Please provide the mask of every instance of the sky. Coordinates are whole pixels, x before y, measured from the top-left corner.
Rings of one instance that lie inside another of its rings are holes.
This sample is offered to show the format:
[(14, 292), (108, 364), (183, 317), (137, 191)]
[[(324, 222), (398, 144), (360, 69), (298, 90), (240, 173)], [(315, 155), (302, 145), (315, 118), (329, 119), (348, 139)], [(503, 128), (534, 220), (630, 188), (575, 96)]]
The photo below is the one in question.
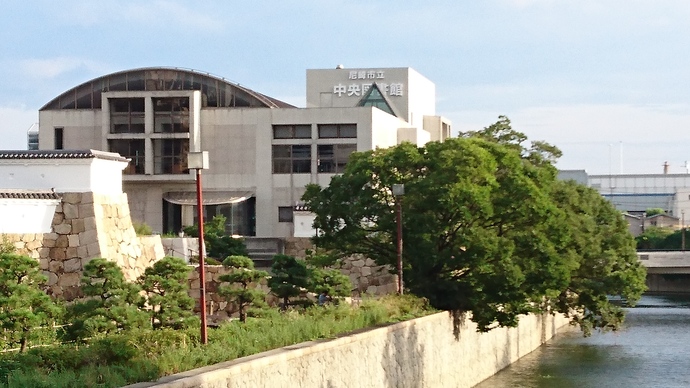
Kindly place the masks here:
[(556, 145), (564, 152), (556, 167), (563, 169), (585, 169), (589, 174), (661, 173), (667, 161), (670, 173), (687, 173), (690, 156), (690, 0), (445, 0), (422, 2), (394, 0), (292, 0), (241, 2), (230, 1), (120, 0), (36, 0), (30, 1), (2, 0), (0, 8), (0, 149), (26, 149), (26, 132), (38, 119), (38, 110), (48, 101), (74, 86), (109, 73), (143, 67), (164, 66), (190, 68), (220, 76), (254, 90), (304, 108), (306, 104), (306, 69), (334, 68), (341, 63), (346, 68), (411, 67), (436, 84), (436, 113), (451, 120), (454, 133), (483, 129), (506, 115), (516, 129), (531, 138)]

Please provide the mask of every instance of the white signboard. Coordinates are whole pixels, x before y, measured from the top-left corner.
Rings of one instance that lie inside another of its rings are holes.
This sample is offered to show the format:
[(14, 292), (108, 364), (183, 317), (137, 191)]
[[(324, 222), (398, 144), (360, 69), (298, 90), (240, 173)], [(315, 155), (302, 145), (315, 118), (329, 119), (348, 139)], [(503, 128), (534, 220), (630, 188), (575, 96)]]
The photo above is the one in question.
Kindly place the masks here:
[(402, 97), (404, 94), (404, 84), (397, 82), (389, 83), (385, 81), (385, 70), (351, 70), (348, 75), (348, 80), (344, 83), (339, 83), (333, 86), (333, 93), (339, 97), (344, 97), (363, 96), (370, 89), (372, 84), (375, 82), (382, 94), (395, 97)]

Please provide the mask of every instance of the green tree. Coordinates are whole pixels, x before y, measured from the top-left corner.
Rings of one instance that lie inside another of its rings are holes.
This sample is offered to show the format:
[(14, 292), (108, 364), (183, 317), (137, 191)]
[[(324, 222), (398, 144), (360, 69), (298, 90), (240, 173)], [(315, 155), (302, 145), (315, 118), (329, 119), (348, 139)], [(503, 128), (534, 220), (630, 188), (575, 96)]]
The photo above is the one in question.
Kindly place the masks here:
[(396, 183), (405, 184), (406, 195), (402, 198), (404, 247), (403, 252), (405, 286), (413, 293), (428, 298), (433, 307), (459, 312), (470, 311), (480, 330), (488, 330), (498, 325), (514, 327), (520, 314), (543, 311), (570, 286), (572, 272), (580, 266), (594, 265), (567, 254), (569, 240), (575, 237), (569, 223), (569, 213), (553, 199), (557, 172), (552, 163), (561, 153), (556, 148), (540, 141), (525, 145), (526, 135), (513, 131), (507, 118), (501, 117), (497, 123), (479, 131), (440, 143), (432, 142), (420, 148), (406, 142), (396, 147), (352, 154), (343, 174), (332, 179), (328, 187), (308, 186), (303, 199), (316, 216), (314, 225), (320, 233), (313, 239), (316, 245), (343, 255), (362, 254), (395, 269), (396, 255), (395, 232), (395, 202), (390, 189)]
[(188, 294), (188, 278), (191, 268), (182, 259), (174, 257), (164, 257), (145, 270), (137, 282), (146, 293), (147, 299), (140, 303), (140, 307), (149, 309), (153, 329), (167, 328), (181, 329), (196, 321), (196, 317), (193, 313), (194, 301)]
[(653, 226), (645, 228), (644, 232), (635, 238), (637, 249), (646, 250), (653, 250), (657, 249), (661, 250), (680, 249), (681, 241), (681, 231), (676, 231), (669, 227), (658, 227)]
[(556, 310), (566, 314), (580, 325), (585, 334), (589, 334), (592, 329), (615, 330), (619, 328), (624, 318), (624, 311), (618, 306), (610, 303), (608, 296), (613, 295), (624, 297), (629, 305), (634, 305), (646, 288), (645, 282), (646, 271), (637, 258), (634, 241), (628, 230), (628, 225), (619, 211), (596, 191), (572, 182), (555, 182), (554, 198), (566, 212), (571, 237), (564, 246), (563, 255), (568, 256), (577, 261), (577, 265), (571, 273), (570, 282), (555, 301)]
[(307, 250), (305, 260), (307, 264), (309, 275), (309, 283), (308, 287), (309, 291), (319, 294), (323, 292), (327, 292), (329, 296), (336, 298), (350, 296), (352, 292), (352, 285), (349, 277), (345, 275), (339, 270), (331, 267), (338, 265), (338, 260), (336, 256), (322, 250)]
[(250, 258), (243, 256), (229, 256), (223, 261), (223, 265), (232, 271), (219, 277), (222, 282), (230, 283), (230, 286), (220, 286), (218, 294), (230, 302), (236, 303), (239, 311), (239, 318), (241, 322), (245, 322), (247, 315), (247, 308), (254, 306), (264, 306), (266, 293), (256, 288), (249, 288), (253, 285), (268, 277), (268, 272), (254, 269), (254, 263)]
[(68, 338), (81, 339), (148, 326), (148, 315), (137, 307), (142, 304), (141, 290), (138, 285), (126, 281), (121, 269), (116, 263), (100, 258), (95, 258), (85, 265), (82, 277), (82, 291), (86, 298), (79, 300), (68, 306), (68, 321), (73, 323), (66, 329)]
[[(226, 217), (219, 215), (215, 215), (211, 221), (204, 223), (204, 237), (207, 250), (207, 255), (212, 258), (218, 259), (236, 255), (239, 256), (247, 256), (248, 252), (243, 238), (237, 238), (227, 235), (225, 231), (225, 227)], [(184, 227), (185, 234), (194, 237), (198, 237), (198, 225)]]
[(666, 214), (665, 210), (661, 208), (647, 208), (645, 212), (646, 216), (649, 217), (660, 214)]
[(40, 273), (37, 260), (21, 255), (9, 253), (0, 253), (0, 326), (4, 331), (5, 342), (9, 345), (20, 345), (20, 352), (24, 352), (31, 340), (35, 338), (40, 326), (49, 326), (49, 330), (53, 330), (52, 325), (61, 312), (60, 308), (40, 287), (46, 283), (47, 279)]
[(294, 304), (290, 299), (301, 295), (302, 291), (309, 287), (309, 272), (305, 262), (301, 260), (297, 260), (295, 257), (286, 255), (274, 255), (271, 270), (272, 275), (268, 280), (268, 286), (275, 295), (283, 300), (282, 307), (285, 309)]

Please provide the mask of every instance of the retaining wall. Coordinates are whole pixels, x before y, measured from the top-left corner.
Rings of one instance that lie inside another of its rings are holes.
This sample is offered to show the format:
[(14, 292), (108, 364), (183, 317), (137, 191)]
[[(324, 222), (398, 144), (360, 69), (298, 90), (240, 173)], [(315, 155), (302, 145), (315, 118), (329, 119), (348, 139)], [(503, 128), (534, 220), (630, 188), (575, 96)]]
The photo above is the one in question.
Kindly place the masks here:
[(134, 384), (131, 388), (157, 387), (161, 388), (270, 387), (334, 388), (343, 387), (472, 387), (534, 350), (559, 332), (572, 328), (563, 316), (525, 316), (520, 321), (519, 327), (511, 329), (500, 328), (481, 334), (476, 332), (476, 325), (467, 319), (460, 320), (459, 331), (455, 336), (453, 318), (445, 312), (421, 318), (349, 335), (336, 339), (308, 342), (163, 378), (157, 382)]

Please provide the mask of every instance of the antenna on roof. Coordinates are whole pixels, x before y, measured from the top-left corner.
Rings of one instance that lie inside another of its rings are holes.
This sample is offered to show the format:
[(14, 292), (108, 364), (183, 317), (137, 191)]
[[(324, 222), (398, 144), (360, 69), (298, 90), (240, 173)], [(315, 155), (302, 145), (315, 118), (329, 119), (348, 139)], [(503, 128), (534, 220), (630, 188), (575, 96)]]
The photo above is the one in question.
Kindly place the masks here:
[(684, 167), (686, 170), (686, 174), (690, 174), (690, 162), (686, 160), (682, 166), (680, 167)]
[(338, 64), (336, 67), (336, 69), (342, 69), (345, 67), (341, 64)]

